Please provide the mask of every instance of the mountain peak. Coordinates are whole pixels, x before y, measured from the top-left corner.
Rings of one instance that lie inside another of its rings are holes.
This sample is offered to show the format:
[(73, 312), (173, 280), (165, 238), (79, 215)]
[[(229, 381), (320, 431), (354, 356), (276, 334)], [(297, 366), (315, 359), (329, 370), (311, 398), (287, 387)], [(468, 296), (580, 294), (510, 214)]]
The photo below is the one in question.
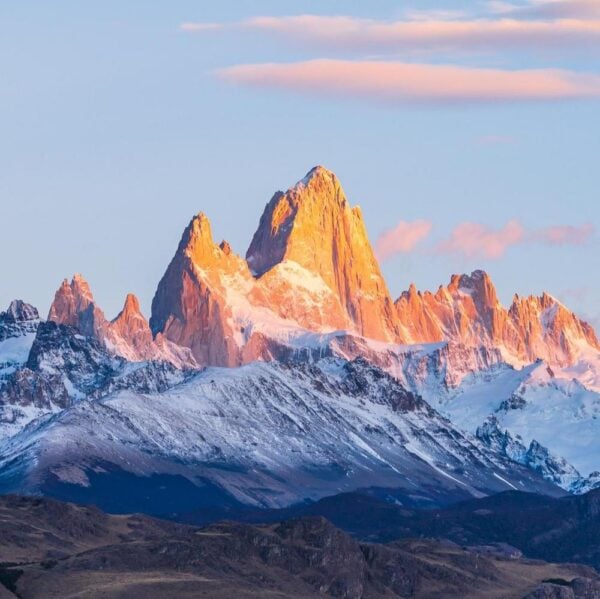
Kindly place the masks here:
[(104, 314), (96, 305), (89, 285), (81, 274), (75, 274), (70, 283), (65, 279), (57, 291), (49, 311), (48, 320), (77, 328), (83, 334), (87, 336), (97, 336), (107, 323)]
[(85, 310), (94, 300), (88, 282), (79, 274), (75, 274), (70, 281), (68, 279), (64, 279), (55, 294), (54, 300), (49, 310), (48, 320), (72, 326), (76, 326), (74, 319), (76, 314)]
[(393, 305), (368, 238), (361, 212), (351, 208), (339, 180), (332, 172), (317, 165), (301, 181), (284, 193), (278, 191), (267, 204), (246, 255), (248, 264), (255, 276), (260, 277), (276, 266), (287, 261), (293, 262), (321, 279), (338, 298), (348, 318), (362, 335), (384, 340), (392, 340), (396, 337), (393, 322)]
[(211, 223), (207, 215), (203, 212), (199, 212), (196, 216), (194, 216), (190, 222), (189, 229), (189, 235), (190, 239), (195, 238), (202, 238), (213, 243)]
[(460, 293), (471, 295), (474, 302), (480, 306), (485, 306), (492, 308), (499, 303), (495, 286), (487, 272), (480, 270), (474, 270), (470, 274), (452, 275), (447, 289), (452, 294)]
[(37, 309), (33, 306), (21, 300), (12, 300), (5, 312), (0, 313), (0, 319), (2, 320), (9, 321), (13, 323), (35, 321), (39, 320), (39, 314)]
[(128, 293), (125, 300), (124, 306), (119, 316), (123, 315), (128, 317), (141, 315), (141, 309), (139, 301), (136, 295), (132, 293)]
[(333, 184), (339, 184), (337, 177), (334, 173), (325, 167), (321, 165), (317, 165), (308, 171), (308, 173), (295, 185), (297, 186), (301, 184), (307, 186), (313, 181), (318, 181), (325, 182)]
[(218, 249), (213, 240), (211, 225), (209, 220), (204, 212), (200, 212), (193, 217), (183, 233), (178, 249), (177, 254), (188, 256), (195, 265), (202, 265), (211, 261), (216, 249)]

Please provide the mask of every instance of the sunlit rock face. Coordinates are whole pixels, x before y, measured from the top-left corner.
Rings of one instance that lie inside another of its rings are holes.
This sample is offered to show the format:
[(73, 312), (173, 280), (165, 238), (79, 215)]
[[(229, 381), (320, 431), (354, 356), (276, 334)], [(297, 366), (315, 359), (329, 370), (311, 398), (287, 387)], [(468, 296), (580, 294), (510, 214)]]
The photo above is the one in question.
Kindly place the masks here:
[(313, 169), (296, 185), (284, 193), (278, 192), (267, 205), (247, 253), (248, 265), (259, 279), (274, 277), (273, 272), (290, 263), (311, 274), (314, 287), (318, 288), (321, 280), (332, 295), (323, 294), (327, 302), (324, 311), (326, 323), (332, 328), (350, 328), (367, 337), (385, 341), (395, 341), (397, 334), (393, 305), (386, 285), (370, 244), (360, 209), (351, 207), (336, 176), (325, 168), (318, 166)]
[(166, 361), (178, 367), (188, 367), (197, 365), (188, 350), (167, 342), (161, 335), (154, 339), (147, 320), (141, 312), (139, 302), (134, 294), (128, 294), (123, 309), (113, 321), (108, 321), (103, 312), (96, 304), (89, 285), (81, 275), (76, 274), (71, 281), (64, 280), (56, 293), (48, 315), (48, 321), (71, 327), (83, 335), (97, 340), (113, 354), (134, 362), (153, 360)]
[(196, 360), (202, 364), (233, 366), (257, 359), (271, 359), (280, 355), (282, 348), (306, 332), (327, 333), (337, 330), (350, 330), (367, 337), (391, 342), (397, 339), (394, 307), (369, 242), (359, 209), (351, 208), (335, 175), (318, 166), (286, 193), (277, 193), (266, 208), (245, 260), (234, 253), (226, 242), (217, 245), (213, 240), (209, 221), (203, 213), (195, 217), (185, 231), (175, 255), (159, 285), (152, 305), (151, 330), (175, 343), (190, 348)]
[(563, 366), (571, 364), (588, 349), (598, 350), (599, 344), (592, 327), (578, 318), (554, 298), (546, 293), (539, 297), (515, 298), (508, 310), (499, 302), (495, 288), (489, 276), (484, 271), (476, 271), (468, 275), (453, 275), (448, 287), (440, 287), (436, 293), (420, 292), (413, 286), (396, 301), (397, 316), (408, 343), (423, 343), (449, 340), (472, 346), (481, 345), (498, 348), (508, 362), (530, 362), (540, 359)]
[(62, 283), (56, 293), (48, 315), (48, 320), (76, 328), (84, 335), (94, 337), (102, 337), (107, 324), (104, 314), (100, 308), (96, 305), (88, 283), (80, 274), (75, 274), (70, 283), (66, 278)]
[(152, 303), (151, 329), (156, 334), (162, 333), (165, 338), (179, 345), (190, 348), (197, 361), (202, 364), (233, 366), (241, 362), (241, 347), (242, 327), (234, 323), (232, 305), (237, 297), (243, 302), (254, 281), (244, 260), (233, 253), (227, 243), (216, 244), (213, 240), (210, 224), (206, 216), (201, 213), (194, 217), (184, 232), (176, 253), (159, 284)]

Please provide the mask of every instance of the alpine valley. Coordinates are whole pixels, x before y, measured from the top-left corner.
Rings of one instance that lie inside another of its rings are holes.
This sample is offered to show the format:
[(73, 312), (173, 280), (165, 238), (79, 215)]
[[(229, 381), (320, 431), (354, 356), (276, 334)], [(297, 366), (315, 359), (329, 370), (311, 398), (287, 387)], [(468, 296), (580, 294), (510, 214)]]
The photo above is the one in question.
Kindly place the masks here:
[(327, 496), (356, 491), (412, 509), (437, 508), (506, 491), (533, 492), (553, 497), (582, 493), (600, 486), (600, 346), (594, 330), (548, 293), (535, 297), (516, 297), (508, 308), (500, 303), (490, 277), (483, 271), (451, 276), (449, 284), (429, 293), (412, 287), (393, 300), (370, 244), (360, 209), (350, 205), (336, 176), (319, 165), (286, 192), (277, 192), (266, 206), (245, 257), (236, 254), (226, 241), (214, 242), (208, 218), (201, 212), (190, 221), (156, 291), (149, 320), (141, 313), (137, 297), (128, 294), (121, 313), (108, 320), (81, 274), (60, 284), (46, 320), (25, 302), (16, 299), (0, 317), (0, 491), (94, 504), (112, 513), (138, 512), (187, 519), (246, 510), (277, 509), (316, 502)]

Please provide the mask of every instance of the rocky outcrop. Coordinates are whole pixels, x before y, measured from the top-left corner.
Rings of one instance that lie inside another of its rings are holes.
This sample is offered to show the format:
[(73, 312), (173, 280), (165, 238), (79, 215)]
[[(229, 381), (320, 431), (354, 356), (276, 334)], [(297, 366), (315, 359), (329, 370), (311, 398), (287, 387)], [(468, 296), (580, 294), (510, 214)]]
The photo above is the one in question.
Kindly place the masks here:
[(48, 320), (61, 324), (73, 327), (80, 331), (82, 335), (93, 337), (102, 338), (107, 324), (104, 314), (100, 308), (96, 305), (88, 283), (80, 274), (75, 274), (70, 283), (66, 278), (62, 283), (56, 293), (48, 315)]
[(417, 291), (413, 285), (399, 297), (395, 304), (398, 318), (407, 343), (426, 343), (447, 340), (471, 346), (483, 345), (500, 349), (505, 360), (511, 363), (528, 363), (541, 358), (549, 363), (563, 366), (573, 364), (580, 354), (582, 347), (600, 351), (600, 345), (591, 326), (579, 319), (554, 298), (545, 293), (540, 297), (515, 298), (508, 310), (501, 304), (489, 275), (482, 271), (475, 271), (470, 275), (453, 275), (448, 287), (440, 287), (436, 293)]
[[(9, 339), (14, 339), (27, 336), (35, 333), (40, 322), (39, 314), (36, 308), (20, 300), (13, 300), (6, 311), (0, 313), (0, 343)], [(0, 362), (2, 358), (2, 352), (0, 352)]]
[(180, 368), (191, 367), (196, 365), (191, 353), (185, 348), (171, 344), (161, 336), (154, 340), (148, 322), (141, 312), (139, 302), (135, 295), (128, 293), (123, 309), (113, 321), (108, 321), (103, 312), (96, 304), (89, 285), (82, 275), (76, 274), (70, 282), (65, 279), (57, 291), (49, 312), (48, 321), (71, 327), (83, 335), (99, 342), (112, 354), (134, 362), (151, 360), (168, 362)]
[(600, 350), (600, 344), (591, 325), (583, 321), (556, 299), (547, 293), (543, 293), (541, 297), (531, 296), (524, 298), (515, 295), (512, 304), (508, 311), (509, 318), (518, 334), (517, 348), (520, 355), (531, 361), (537, 358), (543, 359), (551, 364), (570, 365), (577, 359), (582, 346), (596, 350)]
[(492, 450), (506, 457), (539, 473), (546, 479), (571, 492), (582, 493), (593, 488), (593, 482), (584, 477), (569, 463), (562, 457), (554, 455), (544, 446), (535, 440), (531, 441), (529, 447), (525, 446), (519, 437), (513, 437), (508, 430), (501, 430), (497, 417), (491, 416), (476, 430), (476, 437)]
[(11, 374), (26, 362), (40, 322), (39, 314), (36, 308), (20, 300), (13, 300), (7, 310), (0, 313), (0, 387), (4, 378)]
[(20, 300), (13, 300), (5, 312), (0, 312), (0, 341), (13, 337), (17, 337), (29, 332), (35, 332), (40, 320), (39, 313), (35, 307)]

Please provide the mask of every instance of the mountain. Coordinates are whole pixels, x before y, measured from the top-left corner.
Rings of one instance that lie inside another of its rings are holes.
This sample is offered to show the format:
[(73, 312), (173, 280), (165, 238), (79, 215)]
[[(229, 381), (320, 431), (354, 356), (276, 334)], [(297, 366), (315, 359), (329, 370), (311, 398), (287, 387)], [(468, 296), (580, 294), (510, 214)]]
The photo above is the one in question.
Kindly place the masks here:
[(20, 357), (19, 364), (6, 371), (4, 377), (0, 379), (0, 443), (20, 431), (32, 421), (49, 417), (85, 399), (94, 399), (105, 395), (117, 389), (136, 389), (143, 392), (162, 391), (186, 378), (188, 371), (178, 369), (168, 362), (149, 362), (131, 363), (120, 357), (112, 355), (95, 337), (84, 337), (76, 328), (51, 321), (43, 322), (29, 320), (24, 324), (28, 327), (35, 327), (35, 333), (27, 332), (16, 338), (26, 350)]
[[(470, 373), (454, 388), (445, 389), (421, 387), (421, 392), (428, 401), (450, 419), (458, 428), (487, 438), (486, 442), (500, 448), (488, 435), (494, 430), (492, 437), (503, 436), (508, 450), (518, 462), (531, 461), (531, 465), (541, 471), (548, 470), (547, 477), (569, 490), (578, 492), (598, 485), (600, 445), (600, 392), (594, 384), (585, 385), (577, 380), (577, 368), (552, 368), (546, 363), (539, 361), (518, 369), (506, 364), (498, 364), (484, 371)], [(529, 448), (533, 452), (526, 456)]]
[(488, 596), (592, 598), (600, 589), (598, 574), (591, 568), (569, 564), (553, 564), (523, 559), (518, 552), (508, 546), (462, 547), (446, 541), (424, 540), (403, 540), (385, 544), (358, 542), (323, 518), (306, 517), (269, 524), (255, 525), (226, 522), (200, 529), (137, 515), (109, 516), (96, 509), (61, 503), (46, 499), (9, 496), (0, 499), (0, 563), (0, 597), (43, 598), (85, 596), (136, 597), (274, 597), (301, 598), (323, 596), (351, 599), (383, 597), (424, 598), (428, 597), (469, 598)]
[(568, 366), (573, 364), (587, 352), (598, 354), (600, 344), (592, 327), (580, 319), (557, 300), (545, 292), (541, 297), (531, 296), (523, 299), (516, 295), (509, 309), (502, 307), (490, 277), (484, 271), (475, 271), (468, 275), (453, 275), (447, 287), (440, 287), (436, 293), (417, 291), (414, 285), (401, 295), (395, 303), (398, 318), (407, 335), (406, 343), (427, 343), (445, 340), (458, 342), (468, 345), (485, 345), (499, 349), (505, 361), (517, 365), (522, 365), (541, 359), (552, 365)]
[(246, 296), (252, 285), (252, 277), (244, 260), (233, 253), (227, 243), (216, 244), (213, 240), (209, 219), (201, 213), (194, 217), (184, 232), (176, 253), (159, 284), (152, 303), (152, 313), (150, 324), (155, 335), (162, 334), (165, 338), (179, 346), (188, 347), (199, 364), (234, 366), (243, 362), (243, 348), (251, 334), (245, 334), (244, 323), (234, 319), (234, 312), (248, 304)]
[(189, 350), (169, 342), (160, 334), (154, 339), (147, 320), (142, 315), (137, 297), (131, 293), (127, 295), (123, 309), (113, 321), (108, 321), (103, 312), (95, 302), (89, 284), (80, 274), (76, 274), (70, 282), (65, 279), (56, 293), (48, 315), (48, 321), (71, 327), (83, 335), (95, 339), (105, 346), (111, 354), (135, 362), (151, 360), (167, 362), (180, 368), (197, 366)]
[[(387, 287), (368, 239), (365, 224), (359, 207), (351, 207), (337, 177), (325, 168), (317, 165), (303, 179), (285, 193), (277, 192), (267, 205), (246, 255), (248, 263), (254, 274), (260, 278), (291, 263), (319, 278), (333, 293), (340, 303), (341, 312), (327, 314), (332, 328), (351, 328), (363, 336), (377, 340), (394, 341), (397, 337), (393, 306)], [(302, 322), (306, 328), (313, 328), (310, 322)], [(338, 325), (346, 321), (346, 326)]]
[[(578, 494), (599, 484), (600, 350), (594, 330), (546, 292), (539, 297), (516, 298), (508, 309), (501, 304), (492, 280), (484, 271), (452, 276), (449, 286), (421, 294), (413, 285), (393, 303), (370, 245), (359, 208), (351, 207), (335, 174), (317, 166), (286, 192), (277, 192), (267, 204), (245, 258), (237, 255), (226, 241), (214, 242), (209, 219), (201, 212), (190, 221), (156, 290), (148, 323), (135, 296), (129, 293), (120, 314), (108, 320), (81, 274), (60, 284), (45, 323), (31, 306), (15, 301), (0, 320), (0, 487), (21, 492), (42, 492), (79, 500), (98, 500), (111, 510), (142, 509), (155, 513), (181, 511), (191, 502), (278, 506), (363, 487), (395, 487), (402, 501), (436, 504), (511, 488), (560, 494), (555, 485)], [(114, 494), (117, 486), (130, 489), (127, 494)]]
[[(268, 507), (280, 507), (346, 490), (367, 487), (391, 487), (418, 503), (433, 505), (513, 488), (561, 495), (559, 489), (520, 465), (490, 451), (472, 437), (464, 435), (417, 396), (405, 390), (394, 378), (363, 360), (348, 362), (327, 358), (315, 365), (301, 364), (256, 363), (235, 369), (208, 369), (161, 393), (136, 393), (134, 385), (98, 399), (82, 400), (53, 417), (33, 423), (3, 444), (0, 460), (0, 489), (4, 492), (41, 493), (63, 499), (92, 502), (112, 511), (143, 511), (160, 514), (192, 509), (187, 505), (174, 505), (172, 500), (185, 488), (181, 501), (199, 501), (204, 492), (203, 505), (240, 504)], [(148, 486), (156, 485), (152, 501), (167, 497), (165, 504), (147, 504)], [(141, 488), (124, 494), (116, 491), (137, 485)]]
[(40, 321), (39, 313), (36, 308), (20, 300), (13, 300), (6, 311), (0, 312), (0, 381), (12, 373), (26, 362), (32, 344)]
[(513, 460), (541, 473), (546, 480), (551, 480), (560, 486), (570, 491), (579, 493), (587, 491), (594, 487), (600, 481), (591, 479), (597, 479), (600, 473), (595, 473), (588, 479), (582, 476), (573, 465), (560, 456), (555, 455), (533, 438), (528, 447), (524, 444), (520, 436), (513, 437), (508, 430), (502, 430), (496, 416), (492, 415), (476, 430), (476, 437), (493, 450), (504, 455)]
[[(285, 519), (307, 517), (325, 517), (335, 525), (359, 539), (380, 542), (388, 542), (403, 538), (441, 538), (466, 546), (492, 547), (504, 544), (530, 558), (556, 562), (583, 563), (600, 569), (600, 547), (598, 543), (599, 528), (600, 488), (582, 495), (557, 497), (514, 491), (508, 491), (486, 497), (468, 500), (441, 507), (427, 508), (391, 502), (382, 493), (366, 492), (343, 493), (327, 497), (311, 504), (300, 504), (283, 509), (239, 512), (234, 517), (247, 522), (276, 522)], [(197, 514), (184, 515), (183, 521), (194, 522)]]
[[(541, 359), (553, 367), (575, 367), (600, 387), (600, 344), (592, 328), (550, 295), (515, 299), (508, 309), (501, 305), (490, 277), (481, 270), (467, 275), (453, 275), (448, 286), (422, 293), (412, 286), (393, 303), (370, 244), (359, 207), (352, 208), (336, 175), (319, 165), (286, 192), (277, 192), (266, 206), (244, 259), (235, 253), (226, 241), (215, 243), (207, 216), (201, 212), (191, 220), (155, 293), (149, 326), (134, 296), (128, 296), (123, 312), (110, 323), (95, 303), (88, 285), (79, 275), (61, 285), (49, 313), (49, 320), (75, 327), (105, 344), (113, 353), (132, 361), (165, 360), (177, 366), (237, 366), (257, 360), (284, 360), (298, 351), (318, 352), (324, 346), (340, 350), (362, 344), (381, 366), (396, 345), (446, 343), (469, 353), (487, 353), (486, 362), (501, 361), (520, 367)], [(447, 375), (458, 384), (461, 373)]]
[[(369, 340), (372, 355), (378, 342), (384, 355), (393, 345), (447, 343), (463, 348), (485, 348), (489, 355), (497, 352), (500, 360), (519, 367), (541, 359), (554, 367), (578, 366), (578, 371), (597, 370), (600, 345), (593, 329), (549, 294), (524, 298), (515, 297), (509, 309), (501, 305), (491, 277), (482, 271), (452, 276), (450, 283), (435, 293), (417, 291), (413, 285), (393, 303), (370, 244), (359, 208), (351, 206), (336, 175), (318, 165), (286, 192), (277, 192), (266, 206), (246, 254), (246, 260), (234, 253), (227, 242), (214, 243), (208, 218), (201, 212), (186, 228), (176, 252), (160, 282), (152, 304), (151, 328), (154, 335), (162, 334), (176, 345), (189, 348), (200, 365), (236, 366), (256, 360), (285, 359), (290, 352), (315, 349), (335, 337)], [(593, 382), (600, 385), (600, 373)]]
[(186, 228), (174, 257), (159, 285), (152, 304), (151, 326), (154, 334), (161, 333), (172, 342), (190, 348), (199, 364), (234, 366), (257, 359), (273, 359), (307, 332), (326, 333), (338, 330), (349, 330), (363, 336), (393, 342), (396, 337), (393, 304), (368, 240), (360, 209), (351, 208), (335, 175), (322, 167), (316, 167), (286, 193), (278, 192), (267, 205), (247, 253), (247, 261), (234, 253), (227, 242), (214, 243), (208, 218), (201, 212)]

